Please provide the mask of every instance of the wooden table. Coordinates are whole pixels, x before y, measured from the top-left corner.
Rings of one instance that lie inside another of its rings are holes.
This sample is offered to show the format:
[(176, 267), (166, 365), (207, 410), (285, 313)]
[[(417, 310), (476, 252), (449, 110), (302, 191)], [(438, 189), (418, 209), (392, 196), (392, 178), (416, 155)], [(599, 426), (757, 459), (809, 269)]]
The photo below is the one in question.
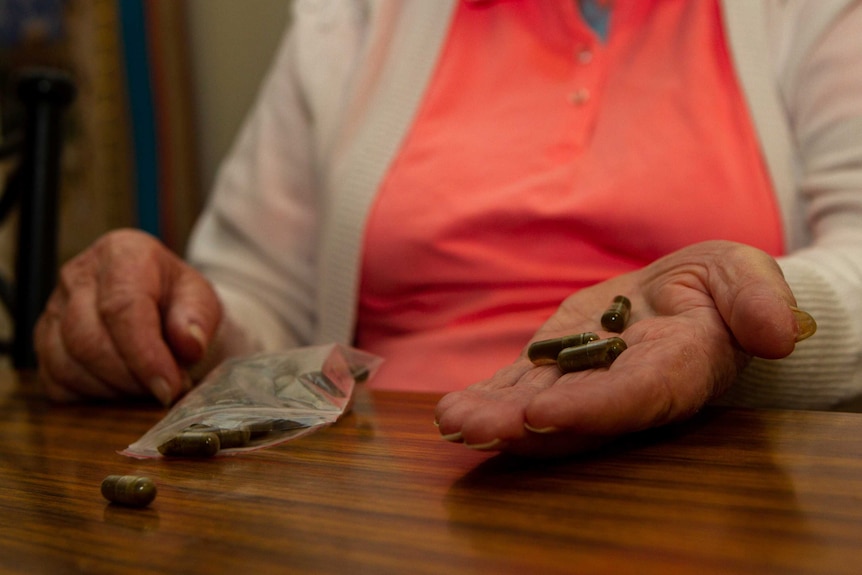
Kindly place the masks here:
[[(476, 452), (440, 440), (431, 420), (436, 396), (359, 391), (354, 411), (332, 427), (296, 441), (245, 455), (198, 461), (135, 460), (116, 454), (161, 418), (165, 411), (153, 406), (56, 406), (36, 397), (29, 378), (5, 370), (0, 377), (0, 571), (18, 573), (388, 573), (758, 573), (862, 573), (862, 414), (752, 410), (709, 410), (684, 425), (631, 437), (597, 454), (560, 461), (530, 461)], [(155, 479), (160, 493), (151, 507), (138, 510), (107, 504), (100, 495), (99, 484), (108, 474), (143, 474)]]

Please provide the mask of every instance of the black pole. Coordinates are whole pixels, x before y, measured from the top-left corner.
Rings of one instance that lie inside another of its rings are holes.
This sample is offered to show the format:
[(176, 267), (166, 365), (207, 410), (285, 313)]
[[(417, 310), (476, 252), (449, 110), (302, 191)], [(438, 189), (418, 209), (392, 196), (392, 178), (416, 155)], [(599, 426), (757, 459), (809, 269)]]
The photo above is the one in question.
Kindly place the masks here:
[(33, 329), (56, 281), (57, 267), (58, 192), (60, 175), (60, 161), (63, 139), (61, 120), (63, 109), (75, 98), (75, 87), (69, 75), (61, 71), (49, 69), (34, 69), (22, 74), (18, 83), (18, 95), (24, 105), (25, 115), (24, 138), (17, 183), (20, 187), (19, 238), (15, 280), (14, 333), (12, 351), (14, 366), (21, 369), (35, 368), (37, 363), (33, 345)]

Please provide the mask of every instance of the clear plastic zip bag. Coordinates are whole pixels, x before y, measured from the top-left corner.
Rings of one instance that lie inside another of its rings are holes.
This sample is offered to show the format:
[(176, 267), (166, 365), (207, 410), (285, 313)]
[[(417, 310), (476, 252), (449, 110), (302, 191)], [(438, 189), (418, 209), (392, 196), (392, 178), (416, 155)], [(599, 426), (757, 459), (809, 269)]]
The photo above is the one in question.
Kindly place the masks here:
[(262, 354), (227, 360), (211, 372), (206, 378), (175, 405), (164, 418), (121, 453), (136, 458), (175, 457), (210, 457), (216, 455), (227, 455), (264, 448), (306, 435), (334, 423), (351, 405), (355, 384), (371, 378), (383, 359), (340, 343), (297, 348), (284, 352)]

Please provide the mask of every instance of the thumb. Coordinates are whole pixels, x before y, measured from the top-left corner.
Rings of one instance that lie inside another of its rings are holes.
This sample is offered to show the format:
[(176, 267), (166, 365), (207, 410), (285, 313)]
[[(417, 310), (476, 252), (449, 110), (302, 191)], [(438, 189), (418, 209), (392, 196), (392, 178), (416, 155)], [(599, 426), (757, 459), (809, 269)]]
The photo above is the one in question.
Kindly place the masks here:
[(222, 309), (218, 296), (209, 281), (199, 272), (185, 263), (180, 263), (175, 271), (175, 276), (165, 302), (165, 338), (178, 360), (188, 365), (193, 364), (203, 359), (210, 344), (213, 340), (222, 316)]
[(817, 328), (814, 318), (796, 307), (796, 300), (776, 261), (767, 254), (757, 249), (733, 249), (719, 260), (718, 273), (710, 274), (709, 288), (720, 313), (736, 339), (745, 351), (755, 356), (770, 359), (777, 359), (789, 355), (794, 349), (797, 342), (812, 335)]

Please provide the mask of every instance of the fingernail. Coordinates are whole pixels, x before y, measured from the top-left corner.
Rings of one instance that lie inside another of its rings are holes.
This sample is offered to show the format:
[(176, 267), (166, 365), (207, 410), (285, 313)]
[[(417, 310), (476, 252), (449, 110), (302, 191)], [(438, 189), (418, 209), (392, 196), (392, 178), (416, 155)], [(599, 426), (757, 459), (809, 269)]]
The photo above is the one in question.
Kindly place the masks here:
[(481, 451), (493, 450), (500, 446), (503, 442), (499, 439), (494, 439), (488, 442), (480, 444), (463, 444), (468, 448)]
[(173, 394), (166, 380), (160, 377), (155, 377), (150, 382), (149, 388), (157, 399), (165, 406), (169, 406), (172, 402), (173, 398)]
[(186, 392), (190, 391), (193, 387), (193, 381), (191, 377), (186, 373), (183, 376), (181, 383), (183, 391)]
[(817, 328), (816, 322), (810, 314), (797, 308), (798, 307), (791, 306), (791, 310), (795, 317), (798, 328), (798, 332), (795, 341), (799, 342), (813, 336)]
[(547, 434), (559, 432), (559, 428), (554, 426), (549, 426), (542, 428), (538, 428), (534, 427), (527, 423), (524, 423), (524, 427), (529, 431), (540, 434)]
[(202, 355), (206, 352), (207, 348), (206, 337), (202, 329), (199, 325), (195, 324), (191, 324), (188, 329), (189, 334), (199, 345)]
[(442, 434), (441, 437), (445, 440), (451, 442), (462, 442), (462, 433), (459, 431), (454, 433), (448, 434)]

